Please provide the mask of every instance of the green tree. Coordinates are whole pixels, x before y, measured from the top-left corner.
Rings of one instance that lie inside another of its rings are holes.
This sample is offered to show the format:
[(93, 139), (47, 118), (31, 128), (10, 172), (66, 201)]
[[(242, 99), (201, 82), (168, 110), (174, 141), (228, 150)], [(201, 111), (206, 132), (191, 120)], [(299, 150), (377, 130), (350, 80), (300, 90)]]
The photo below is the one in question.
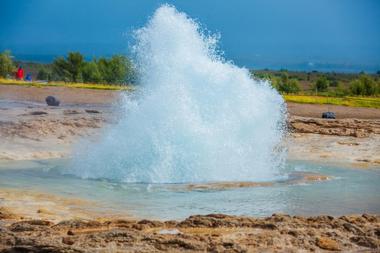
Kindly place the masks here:
[(363, 85), (364, 90), (364, 94), (362, 95), (372, 96), (370, 95), (375, 95), (377, 91), (377, 85), (375, 81), (370, 76), (366, 75), (361, 75), (359, 79)]
[(82, 69), (84, 65), (84, 57), (78, 52), (70, 52), (67, 57), (67, 59), (66, 59), (62, 57), (57, 58), (53, 63), (53, 75), (54, 77), (67, 82), (79, 82), (83, 81), (82, 74)]
[(360, 81), (361, 80), (356, 79), (354, 80), (350, 83), (350, 90), (353, 95), (363, 95), (364, 91), (364, 87)]
[(325, 76), (320, 76), (317, 80), (315, 84), (315, 88), (319, 91), (326, 91), (329, 86), (329, 82)]
[(69, 71), (69, 69), (67, 61), (62, 57), (59, 57), (55, 59), (52, 65), (52, 70), (53, 68), (52, 75), (52, 80), (69, 82), (72, 81), (71, 78), (71, 74)]
[(350, 84), (350, 89), (352, 94), (357, 95), (371, 96), (376, 94), (379, 93), (379, 85), (375, 82), (373, 78), (365, 74), (363, 74), (357, 79), (353, 80)]
[(75, 82), (79, 82), (83, 81), (82, 78), (82, 69), (84, 65), (84, 57), (78, 52), (70, 52), (68, 55), (67, 60), (68, 72), (70, 73), (71, 77), (71, 81)]
[(343, 84), (341, 83), (343, 82), (338, 82), (338, 83), (335, 90), (335, 95), (339, 97), (348, 95), (348, 91), (347, 88), (345, 88)]
[(10, 51), (5, 51), (0, 54), (0, 77), (6, 78), (8, 75), (12, 75), (15, 70), (15, 67), (12, 60)]
[(37, 80), (50, 80), (51, 78), (51, 73), (44, 67), (42, 67), (38, 72), (37, 76)]
[(300, 91), (300, 89), (299, 82), (295, 79), (289, 79), (288, 75), (285, 71), (284, 73), (282, 73), (281, 77), (277, 85), (279, 91), (283, 93), (296, 93)]
[(92, 60), (94, 61), (86, 62), (84, 65), (82, 69), (82, 74), (84, 83), (85, 82), (95, 83), (99, 83), (103, 82), (103, 80), (101, 72), (99, 70), (96, 60)]
[(128, 82), (133, 82), (135, 79), (135, 71), (132, 63), (127, 57), (119, 55), (115, 55), (111, 59), (101, 58), (98, 61), (98, 68), (101, 74), (103, 80), (108, 83), (121, 84)]

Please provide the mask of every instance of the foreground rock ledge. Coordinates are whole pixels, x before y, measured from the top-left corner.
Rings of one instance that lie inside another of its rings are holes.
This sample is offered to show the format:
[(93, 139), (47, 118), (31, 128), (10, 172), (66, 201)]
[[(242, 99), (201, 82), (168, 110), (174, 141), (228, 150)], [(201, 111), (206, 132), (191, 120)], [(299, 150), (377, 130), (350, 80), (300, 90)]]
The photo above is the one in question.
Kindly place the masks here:
[(380, 215), (362, 215), (335, 217), (327, 216), (305, 217), (276, 214), (266, 218), (241, 217), (216, 214), (191, 216), (183, 221), (168, 221), (164, 222), (145, 220), (136, 221), (130, 220), (99, 220), (95, 221), (75, 220), (63, 221), (56, 224), (45, 220), (15, 220), (15, 216), (3, 211), (0, 222), (0, 252), (301, 252), (315, 251), (320, 252), (331, 251), (354, 252), (380, 252)]

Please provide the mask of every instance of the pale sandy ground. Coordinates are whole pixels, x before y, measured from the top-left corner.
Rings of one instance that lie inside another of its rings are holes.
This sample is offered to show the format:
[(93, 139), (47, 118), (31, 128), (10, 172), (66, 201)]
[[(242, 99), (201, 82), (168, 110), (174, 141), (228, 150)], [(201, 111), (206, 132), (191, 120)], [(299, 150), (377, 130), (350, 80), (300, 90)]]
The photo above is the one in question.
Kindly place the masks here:
[(288, 158), (292, 160), (307, 161), (348, 166), (354, 168), (380, 168), (380, 135), (372, 135), (368, 137), (361, 138), (346, 136), (335, 136), (315, 134), (293, 133), (289, 139), (288, 137)]
[[(110, 123), (115, 122), (117, 117), (115, 112), (119, 98), (119, 92), (112, 91), (89, 90), (58, 87), (49, 87), (43, 88), (0, 85), (0, 160), (25, 160), (59, 158), (69, 157), (74, 143), (82, 138), (92, 138), (101, 132), (101, 128)], [(345, 118), (341, 121), (337, 121), (337, 126), (324, 125), (324, 126), (304, 121), (308, 118), (302, 118), (301, 123), (292, 124), (297, 127), (296, 132), (291, 134), (287, 140), (290, 159), (342, 163), (361, 167), (370, 166), (379, 166), (380, 156), (380, 144), (379, 140), (380, 124), (380, 109), (354, 108), (339, 106), (313, 105), (288, 103), (288, 109), (291, 117), (299, 116), (304, 117), (318, 116), (324, 111), (328, 109), (336, 111), (338, 118)], [(62, 106), (55, 108), (46, 106), (43, 99), (48, 95), (56, 95), (62, 102)], [(359, 138), (349, 136), (360, 132), (365, 125), (367, 129), (363, 129), (368, 132)], [(359, 119), (365, 119), (363, 123), (353, 120), (349, 122), (343, 120), (352, 118)], [(85, 110), (95, 110), (100, 113), (89, 113)], [(375, 134), (369, 130), (376, 129)]]
[[(35, 160), (65, 158), (70, 157), (75, 143), (84, 138), (98, 138), (101, 134), (104, 127), (114, 124), (119, 116), (117, 103), (120, 97), (119, 92), (53, 87), (40, 88), (0, 85), (0, 161), (21, 160)], [(376, 109), (329, 106), (341, 119), (333, 121), (307, 117), (314, 115), (318, 115), (326, 109), (327, 105), (310, 105), (289, 103), (289, 124), (291, 132), (285, 141), (288, 149), (290, 159), (330, 163), (339, 163), (360, 168), (380, 166), (380, 110)], [(45, 105), (44, 98), (50, 94), (55, 95), (62, 101), (62, 105), (58, 107), (49, 107)]]

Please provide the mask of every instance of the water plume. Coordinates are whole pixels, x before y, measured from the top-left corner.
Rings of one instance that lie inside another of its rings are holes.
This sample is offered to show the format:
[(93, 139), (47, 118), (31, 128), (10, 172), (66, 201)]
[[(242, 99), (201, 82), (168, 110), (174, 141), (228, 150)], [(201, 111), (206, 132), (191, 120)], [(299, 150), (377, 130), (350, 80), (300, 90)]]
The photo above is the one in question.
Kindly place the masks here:
[(146, 25), (135, 32), (136, 43), (133, 49), (141, 83), (134, 95), (125, 94), (123, 116), (119, 122), (106, 130), (101, 141), (81, 148), (81, 152), (75, 156), (69, 173), (85, 178), (103, 178), (126, 182), (169, 183), (223, 181), (260, 181), (273, 179), (278, 173), (284, 161), (283, 151), (278, 148), (284, 134), (285, 110), (283, 98), (272, 88), (268, 82), (253, 80), (247, 69), (238, 67), (224, 60), (217, 49), (218, 36), (205, 34), (198, 23), (171, 6), (164, 5), (157, 9)]

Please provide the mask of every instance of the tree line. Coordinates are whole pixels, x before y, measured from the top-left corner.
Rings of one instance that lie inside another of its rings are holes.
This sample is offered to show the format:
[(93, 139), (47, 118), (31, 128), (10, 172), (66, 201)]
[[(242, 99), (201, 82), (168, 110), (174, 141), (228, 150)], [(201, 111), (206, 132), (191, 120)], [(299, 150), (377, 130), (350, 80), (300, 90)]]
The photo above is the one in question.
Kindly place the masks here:
[(281, 93), (288, 94), (296, 94), (302, 92), (307, 92), (307, 90), (303, 90), (300, 84), (300, 81), (307, 84), (309, 91), (309, 93), (325, 95), (342, 96), (352, 95), (367, 96), (376, 96), (380, 95), (380, 71), (375, 75), (369, 75), (362, 72), (357, 75), (351, 80), (346, 80), (343, 78), (334, 77), (334, 74), (327, 75), (322, 73), (318, 73), (315, 71), (317, 77), (316, 80), (310, 80), (310, 73), (307, 73), (305, 80), (295, 74), (289, 75), (288, 70), (282, 70), (270, 73), (267, 71), (253, 71), (253, 77), (259, 79), (269, 80), (272, 86)]
[[(285, 70), (275, 71), (265, 70), (263, 71), (252, 71), (254, 78), (270, 80), (272, 86), (281, 93), (290, 94), (305, 93), (309, 92), (314, 94), (338, 96), (356, 95), (363, 96), (376, 96), (380, 95), (380, 71), (375, 75), (370, 75), (363, 73), (355, 74), (333, 73), (320, 73), (316, 71), (308, 72), (292, 72)], [(122, 84), (128, 84), (135, 83), (136, 79), (136, 73), (134, 65), (127, 57), (120, 55), (115, 55), (109, 58), (102, 57), (86, 60), (83, 55), (78, 52), (71, 52), (65, 57), (58, 57), (50, 64), (40, 64), (37, 76), (38, 80), (93, 83)], [(13, 76), (16, 70), (16, 66), (12, 59), (10, 51), (5, 51), (0, 54), (0, 77), (4, 78)]]
[[(35, 78), (39, 80), (56, 81), (72, 82), (95, 83), (120, 84), (130, 84), (136, 82), (136, 72), (133, 64), (130, 59), (122, 55), (115, 55), (109, 58), (101, 57), (92, 59), (87, 61), (81, 53), (77, 52), (69, 52), (66, 57), (58, 57), (50, 64), (41, 65)], [(0, 54), (0, 77), (12, 77), (17, 68), (12, 59), (10, 51), (6, 51)]]

